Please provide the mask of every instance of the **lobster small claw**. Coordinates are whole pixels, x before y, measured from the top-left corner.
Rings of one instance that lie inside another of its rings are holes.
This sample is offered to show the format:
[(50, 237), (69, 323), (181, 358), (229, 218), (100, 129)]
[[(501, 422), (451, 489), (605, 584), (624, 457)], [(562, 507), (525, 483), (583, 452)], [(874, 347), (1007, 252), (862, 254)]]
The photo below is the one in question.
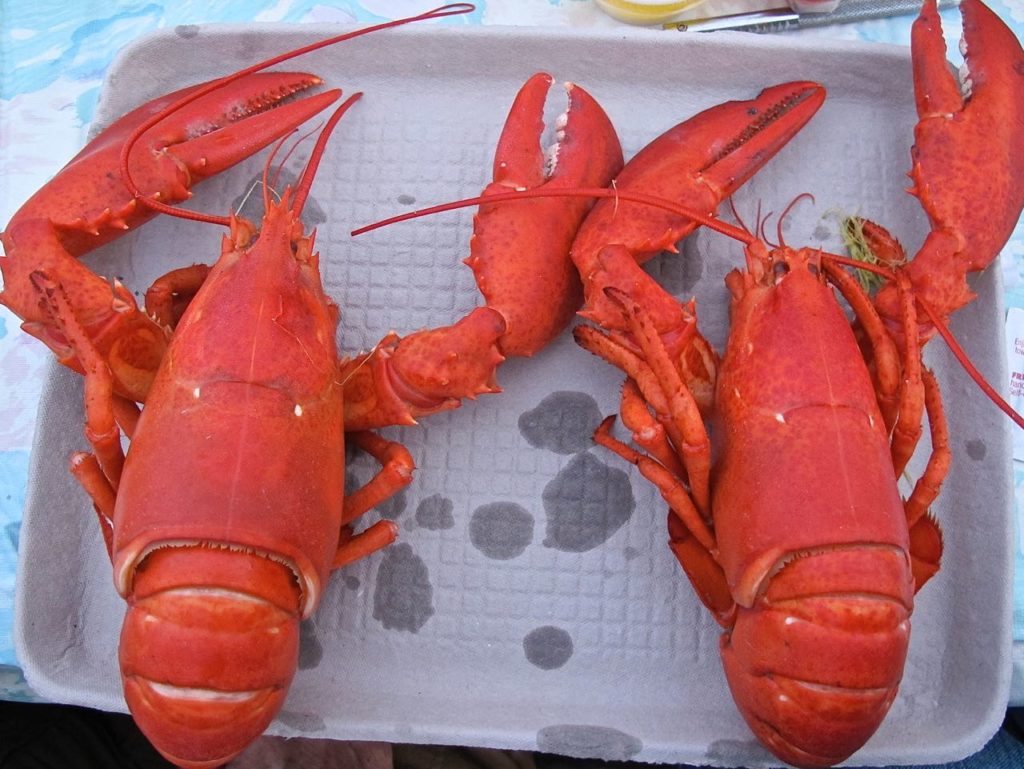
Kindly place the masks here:
[[(912, 30), (914, 80), (918, 115), (912, 154), (912, 193), (918, 197), (931, 222), (932, 232), (908, 268), (914, 287), (944, 318), (974, 298), (965, 281), (966, 274), (989, 266), (1006, 242), (1024, 209), (1024, 157), (1019, 149), (1024, 143), (1024, 52), (1012, 31), (979, 0), (962, 0), (960, 6), (963, 19), (963, 43), (967, 73), (962, 89), (946, 58), (946, 50), (935, 0), (927, 0)], [(886, 318), (898, 319), (895, 289), (890, 286), (878, 294), (879, 309)]]

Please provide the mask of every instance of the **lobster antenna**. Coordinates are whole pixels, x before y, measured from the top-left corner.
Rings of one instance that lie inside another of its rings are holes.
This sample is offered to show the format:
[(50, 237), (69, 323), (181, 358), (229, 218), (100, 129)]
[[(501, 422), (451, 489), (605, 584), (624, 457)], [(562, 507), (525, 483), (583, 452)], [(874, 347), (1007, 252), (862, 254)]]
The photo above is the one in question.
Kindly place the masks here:
[(351, 231), (353, 237), (397, 223), (435, 214), (477, 205), (547, 197), (573, 197), (600, 198), (637, 203), (661, 209), (698, 222), (733, 239), (748, 245), (755, 241), (756, 237), (746, 230), (722, 220), (712, 214), (705, 214), (691, 210), (674, 202), (648, 194), (628, 190), (591, 187), (570, 189), (549, 189), (541, 188), (488, 194), (437, 205), (401, 214), (366, 225)]
[[(269, 171), (277, 154), (294, 130), (275, 143), (273, 148), (264, 165), (261, 176), (263, 208), (264, 211), (269, 211), (270, 207), (269, 178)], [(288, 158), (304, 137), (301, 137), (285, 156), (282, 161), (282, 165), (286, 162)], [(276, 184), (276, 174), (275, 176), (275, 186)]]
[(814, 195), (808, 192), (804, 192), (799, 194), (789, 203), (780, 216), (777, 225), (777, 235), (778, 241), (781, 246), (786, 247), (786, 245), (783, 234), (783, 222), (793, 209), (803, 198), (808, 198), (814, 205), (815, 201)]
[[(691, 210), (680, 204), (650, 195), (629, 190), (600, 188), (550, 189), (539, 188), (480, 196), (437, 205), (398, 215), (352, 230), (350, 234), (356, 236), (393, 224), (438, 213), (476, 205), (546, 197), (580, 197), (609, 198), (648, 205), (686, 217), (747, 245), (758, 240), (751, 232), (723, 221), (714, 216)], [(989, 399), (1019, 426), (1024, 428), (1024, 418), (1002, 399), (970, 361), (966, 353), (952, 335), (944, 321), (936, 316), (927, 304), (918, 297), (918, 302), (925, 310), (933, 324), (967, 372)], [(861, 262), (835, 254), (819, 251), (821, 256), (844, 266), (864, 269), (891, 279), (895, 274), (886, 268)], [(794, 202), (808, 193), (802, 193)]]
[(728, 199), (730, 210), (733, 216), (744, 231), (750, 232), (749, 228), (740, 214), (736, 205), (734, 198), (731, 194)]
[(356, 92), (343, 102), (331, 115), (318, 137), (302, 175), (295, 189), (295, 196), (291, 209), (295, 216), (299, 217), (309, 194), (313, 181), (326, 147), (328, 139), (341, 118), (348, 110), (363, 94), (360, 92)]
[(220, 216), (190, 211), (165, 204), (141, 191), (132, 177), (128, 162), (131, 150), (145, 132), (170, 115), (191, 103), (235, 80), (324, 47), (382, 30), (415, 22), (470, 13), (477, 8), (471, 3), (453, 3), (435, 8), (417, 15), (375, 24), (319, 41), (273, 57), (229, 75), (210, 82), (196, 89), (158, 112), (137, 126), (128, 137), (122, 147), (119, 160), (120, 174), (125, 185), (134, 198), (155, 211), (190, 220), (230, 226), (230, 217)]
[(321, 123), (297, 139), (282, 159), (274, 173), (274, 178), (268, 182), (273, 190), (279, 187), (281, 175), (285, 166), (293, 155), (305, 140), (317, 133), (321, 128), (323, 124)]
[(928, 302), (918, 297), (917, 302), (923, 309), (958, 361), (968, 374), (994, 403), (1020, 427), (1024, 430), (1024, 418), (1000, 396), (973, 364), (966, 352), (952, 334), (945, 321), (938, 316)]

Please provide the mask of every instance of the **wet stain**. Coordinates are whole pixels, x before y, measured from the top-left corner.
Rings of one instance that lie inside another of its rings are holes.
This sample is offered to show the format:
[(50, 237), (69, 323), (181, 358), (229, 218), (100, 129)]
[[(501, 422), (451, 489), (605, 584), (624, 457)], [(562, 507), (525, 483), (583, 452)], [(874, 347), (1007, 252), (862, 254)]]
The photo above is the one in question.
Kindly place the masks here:
[(987, 453), (987, 445), (983, 440), (977, 439), (966, 441), (966, 451), (968, 455), (972, 460), (979, 461), (983, 460)]
[(298, 669), (303, 670), (314, 668), (321, 662), (323, 655), (323, 648), (316, 635), (316, 624), (311, 620), (305, 620), (300, 623), (300, 639), (298, 661)]
[(395, 520), (404, 512), (407, 506), (407, 489), (405, 487), (393, 495), (376, 506), (376, 510), (380, 513), (381, 517), (390, 520)]
[(833, 231), (830, 227), (823, 223), (819, 223), (816, 227), (812, 234), (813, 238), (819, 241), (824, 241), (830, 239), (833, 235)]
[(305, 732), (313, 732), (322, 731), (327, 727), (322, 718), (314, 714), (302, 713), (291, 711), (283, 710), (278, 713), (276, 719), (287, 726), (298, 731)]
[(544, 489), (542, 497), (548, 521), (544, 546), (571, 552), (584, 552), (605, 543), (630, 517), (635, 507), (635, 501), (628, 475), (620, 469), (611, 467), (588, 453), (575, 456)]
[(496, 502), (480, 506), (473, 512), (469, 525), (470, 542), (487, 557), (498, 560), (508, 560), (519, 556), (533, 540), (534, 518), (529, 512), (517, 504), (508, 502)]
[(433, 589), (426, 564), (407, 543), (399, 543), (387, 548), (384, 552), (377, 576), (373, 602), (373, 617), (388, 629), (418, 632), (435, 611), (432, 602)]
[(175, 34), (180, 37), (186, 39), (196, 38), (199, 35), (200, 29), (198, 25), (190, 24), (185, 25), (177, 25), (174, 29)]
[(595, 399), (584, 392), (557, 391), (544, 398), (536, 407), (523, 413), (517, 422), (522, 435), (532, 446), (550, 450), (560, 454), (570, 454), (585, 450), (593, 445), (592, 435), (603, 419)]
[(455, 523), (453, 515), (454, 504), (452, 500), (439, 494), (434, 494), (420, 501), (415, 514), (415, 519), (418, 524), (429, 530), (440, 530), (453, 528)]
[(406, 194), (400, 194), (397, 198), (397, 203), (404, 205), (411, 205), (415, 203), (416, 199), (414, 196)]
[(577, 758), (592, 758), (621, 761), (628, 760), (640, 752), (643, 746), (642, 741), (631, 735), (609, 727), (583, 725), (564, 724), (545, 727), (537, 733), (537, 746), (540, 751), (559, 754)]
[(633, 560), (642, 555), (642, 551), (639, 549), (632, 546), (628, 546), (624, 548), (623, 554), (626, 560), (629, 561)]
[(525, 655), (528, 661), (537, 667), (547, 671), (562, 667), (571, 657), (574, 649), (572, 639), (569, 633), (563, 629), (553, 626), (542, 626), (531, 631), (524, 637), (523, 644)]
[(350, 590), (355, 591), (359, 589), (361, 585), (361, 582), (359, 578), (354, 576), (345, 576), (344, 581), (344, 586)]

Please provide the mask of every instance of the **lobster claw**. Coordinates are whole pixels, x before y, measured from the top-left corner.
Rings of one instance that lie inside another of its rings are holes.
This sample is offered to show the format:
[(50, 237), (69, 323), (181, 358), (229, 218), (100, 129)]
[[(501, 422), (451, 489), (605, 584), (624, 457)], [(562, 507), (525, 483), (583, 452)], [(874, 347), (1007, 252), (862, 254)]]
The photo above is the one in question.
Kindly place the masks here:
[[(754, 99), (729, 102), (712, 107), (666, 131), (633, 157), (616, 179), (617, 190), (639, 190), (709, 215), (768, 161), (808, 122), (825, 100), (825, 89), (817, 83), (798, 81), (766, 88)], [(634, 284), (650, 284), (637, 266), (664, 250), (675, 250), (675, 244), (699, 226), (696, 221), (649, 206), (617, 200), (600, 200), (584, 222), (573, 245), (573, 258), (584, 281), (586, 304), (582, 315), (607, 328), (623, 328), (620, 311), (606, 299), (604, 281), (591, 279), (623, 254), (631, 264), (618, 264), (614, 270), (621, 275), (634, 274)], [(655, 326), (662, 332), (676, 320), (654, 317)], [(634, 286), (625, 279), (615, 287), (632, 292)], [(634, 297), (647, 307), (651, 297)]]
[[(974, 298), (965, 281), (966, 273), (987, 268), (1005, 244), (1024, 209), (1024, 155), (1019, 151), (1024, 141), (1024, 52), (1012, 31), (979, 0), (961, 0), (966, 74), (963, 91), (946, 58), (946, 50), (935, 0), (927, 0), (912, 30), (913, 67), (918, 116), (912, 158), (913, 193), (918, 197), (931, 222), (932, 231), (909, 267), (913, 285), (943, 317)], [(886, 317), (897, 318), (894, 288), (879, 294), (879, 305)]]
[[(164, 109), (204, 87), (199, 84), (155, 99), (124, 115), (99, 134), (47, 184), (34, 194), (16, 213), (1, 235), (6, 257), (0, 259), (4, 282), (0, 302), (23, 320), (23, 328), (47, 344), (66, 365), (79, 369), (78, 361), (68, 354), (65, 331), (68, 323), (82, 323), (92, 343), (109, 364), (118, 393), (142, 402), (166, 344), (166, 331), (139, 309), (130, 293), (89, 270), (76, 259), (153, 218), (154, 210), (138, 203), (118, 172), (122, 149), (138, 126)], [(189, 198), (192, 184), (222, 171), (283, 136), (336, 100), (340, 92), (330, 91), (299, 100), (283, 101), (297, 93), (320, 84), (322, 80), (308, 73), (253, 73), (196, 98), (143, 133), (128, 157), (129, 172), (143, 194), (172, 205)], [(76, 318), (56, 318), (43, 307), (30, 275), (41, 271), (67, 295)]]
[[(579, 305), (582, 293), (579, 277), (568, 254), (580, 222), (593, 205), (591, 199), (567, 198), (542, 198), (490, 205), (482, 203), (476, 216), (470, 257), (466, 260), (489, 307), (501, 312), (508, 327), (499, 344), (505, 356), (530, 356), (543, 347), (567, 325)], [(556, 144), (546, 152), (541, 149), (544, 107), (553, 78), (543, 71), (530, 77), (519, 91), (510, 110), (495, 152), (492, 181), (483, 192), (484, 196), (517, 190), (592, 187), (605, 187), (622, 167), (623, 159), (619, 139), (607, 115), (593, 97), (578, 85), (567, 83), (568, 108), (557, 124)]]

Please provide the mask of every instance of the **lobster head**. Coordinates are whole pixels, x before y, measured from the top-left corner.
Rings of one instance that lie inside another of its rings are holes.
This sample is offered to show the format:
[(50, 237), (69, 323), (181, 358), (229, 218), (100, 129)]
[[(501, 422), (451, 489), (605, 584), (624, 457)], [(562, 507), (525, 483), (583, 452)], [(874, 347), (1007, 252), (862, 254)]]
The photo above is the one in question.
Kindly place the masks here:
[[(290, 567), (251, 551), (203, 546), (164, 547), (149, 554), (136, 571), (133, 596), (122, 627), (120, 659), (125, 698), (136, 723), (158, 751), (174, 764), (191, 769), (217, 767), (236, 756), (264, 731), (282, 706), (298, 662), (300, 588)], [(260, 595), (254, 594), (251, 585), (260, 585)]]

